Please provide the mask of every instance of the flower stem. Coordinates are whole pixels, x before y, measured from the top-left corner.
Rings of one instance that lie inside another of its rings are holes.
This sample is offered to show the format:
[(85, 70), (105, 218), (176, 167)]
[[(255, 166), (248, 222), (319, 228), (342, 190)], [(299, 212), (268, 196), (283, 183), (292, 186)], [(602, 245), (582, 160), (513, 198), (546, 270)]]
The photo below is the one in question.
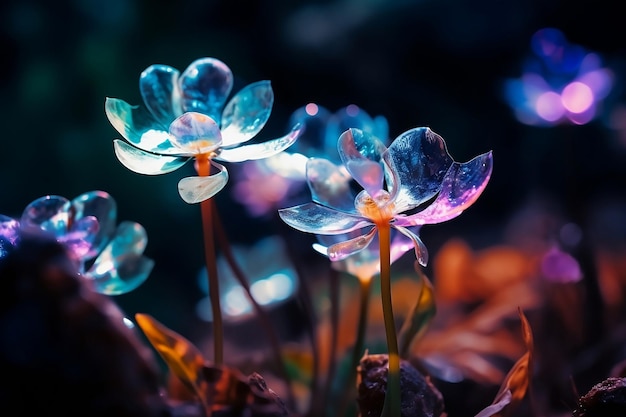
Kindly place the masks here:
[[(209, 295), (211, 303), (213, 321), (214, 345), (214, 361), (217, 366), (223, 364), (223, 327), (219, 291), (219, 283), (216, 258), (216, 251), (213, 230), (213, 216), (214, 204), (210, 199), (200, 202), (201, 210), (205, 252), (205, 257), (208, 279)], [(208, 155), (200, 155), (196, 157), (196, 168), (199, 176), (209, 176), (211, 168), (210, 161)]]
[(348, 402), (353, 400), (353, 396), (356, 388), (355, 379), (360, 360), (362, 357), (368, 318), (368, 307), (370, 298), (372, 278), (359, 277), (360, 300), (359, 313), (359, 319), (357, 329), (357, 334), (353, 350), (347, 378), (345, 379), (342, 399), (337, 416), (342, 416), (346, 415), (346, 409), (348, 406)]
[(400, 362), (395, 324), (393, 314), (391, 293), (390, 254), (390, 225), (386, 222), (377, 223), (380, 251), (380, 269), (381, 291), (381, 298), (387, 342), (388, 354), (388, 373), (386, 395), (382, 415), (384, 417), (399, 417), (401, 413), (400, 380)]

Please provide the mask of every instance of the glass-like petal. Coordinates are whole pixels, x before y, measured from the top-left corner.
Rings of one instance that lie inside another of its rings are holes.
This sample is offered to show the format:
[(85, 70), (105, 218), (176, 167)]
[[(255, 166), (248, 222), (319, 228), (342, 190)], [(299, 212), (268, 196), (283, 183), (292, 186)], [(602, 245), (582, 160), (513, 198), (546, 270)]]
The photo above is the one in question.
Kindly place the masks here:
[(346, 168), (354, 179), (372, 196), (376, 195), (383, 187), (383, 171), (381, 161), (381, 157), (386, 148), (382, 142), (374, 136), (359, 129), (351, 128), (340, 135), (338, 142), (338, 147), (339, 155)]
[(476, 201), (485, 188), (490, 178), (492, 170), (492, 151), (478, 156), (465, 163), (454, 162), (443, 179), (440, 192), (436, 199), (425, 209), (415, 214), (407, 216), (397, 216), (396, 225), (419, 225), (440, 223), (455, 218)]
[(113, 234), (116, 228), (117, 210), (117, 204), (111, 195), (103, 191), (96, 190), (84, 193), (70, 201), (74, 211), (74, 222), (89, 216), (93, 216), (97, 220), (98, 226), (97, 233), (92, 239), (92, 248), (89, 252), (85, 254), (85, 258), (92, 258), (98, 254), (104, 247)]
[(54, 195), (49, 195), (37, 199), (30, 203), (23, 211), (20, 221), (22, 227), (29, 226), (34, 226), (46, 231), (53, 233), (56, 237), (61, 236), (67, 233), (71, 218), (70, 210), (71, 204), (69, 200), (63, 197)]
[(169, 126), (170, 140), (174, 146), (178, 147), (182, 152), (196, 155), (215, 151), (222, 143), (222, 138), (219, 127), (216, 121), (210, 117), (204, 114), (195, 112), (187, 112), (174, 120)]
[(340, 234), (372, 225), (370, 221), (362, 217), (353, 215), (328, 208), (315, 203), (308, 203), (296, 206), (279, 210), (279, 214), (282, 220), (295, 229), (305, 232), (321, 234)]
[(132, 171), (142, 174), (151, 175), (157, 175), (171, 172), (179, 168), (191, 158), (187, 157), (179, 157), (153, 154), (134, 147), (121, 140), (114, 140), (114, 147), (115, 153), (118, 159), (124, 166)]
[(179, 78), (179, 86), (181, 93), (183, 111), (193, 111), (205, 114), (219, 122), (225, 102), (231, 91), (233, 86), (233, 74), (229, 67), (220, 60), (213, 58), (201, 58), (189, 65)]
[(428, 128), (420, 127), (405, 132), (393, 141), (384, 157), (391, 166), (386, 166), (386, 168), (395, 172), (398, 178), (393, 178), (393, 174), (387, 171), (386, 176), (387, 183), (391, 186), (391, 193), (398, 212), (405, 211), (416, 207), (434, 197), (440, 189), (444, 176), (454, 161), (448, 153), (443, 138)]
[(330, 118), (326, 130), (326, 134), (329, 141), (336, 145), (337, 138), (344, 132), (351, 128), (356, 128), (373, 135), (384, 142), (388, 140), (388, 127), (385, 117), (379, 116), (374, 119), (364, 110), (356, 105), (352, 104), (338, 110)]
[(409, 238), (413, 242), (415, 254), (417, 260), (421, 265), (425, 267), (427, 265), (429, 256), (427, 248), (421, 240), (417, 234), (408, 228), (399, 226), (394, 223), (393, 227), (405, 236)]
[(113, 238), (96, 259), (93, 265), (84, 275), (94, 280), (96, 291), (111, 295), (121, 294), (132, 290), (145, 281), (155, 262), (142, 256), (147, 243), (147, 235), (144, 228), (136, 222), (121, 222), (118, 227)]
[(339, 167), (326, 159), (320, 158), (312, 158), (307, 161), (306, 168), (306, 174), (313, 201), (325, 206), (336, 209), (357, 214), (354, 203), (355, 196), (350, 187), (350, 182), (352, 179), (345, 169)]
[(228, 181), (228, 173), (225, 167), (215, 163), (212, 164), (219, 168), (220, 172), (210, 176), (197, 176), (184, 178), (179, 181), (178, 186), (179, 194), (184, 201), (190, 204), (200, 203), (201, 202), (209, 199), (223, 188)]
[(374, 226), (368, 233), (346, 241), (340, 242), (329, 247), (327, 251), (327, 255), (331, 261), (337, 261), (342, 260), (365, 249), (372, 241), (377, 232), (377, 230)]
[(299, 138), (303, 128), (299, 125), (295, 125), (289, 134), (279, 138), (256, 144), (245, 145), (230, 149), (221, 149), (219, 154), (214, 159), (230, 162), (240, 162), (248, 160), (254, 160), (267, 158), (277, 154), (290, 147)]
[(85, 260), (94, 256), (89, 253), (98, 253), (92, 250), (99, 228), (98, 219), (93, 216), (86, 216), (74, 221), (70, 230), (70, 231), (58, 237), (58, 241), (66, 246), (78, 260)]
[(19, 240), (20, 226), (19, 221), (10, 217), (0, 214), (0, 259), (10, 253)]
[(300, 138), (297, 142), (290, 150), (290, 152), (299, 153), (311, 157), (321, 157), (323, 158), (336, 157), (336, 143), (341, 131), (331, 138), (325, 134), (329, 118), (331, 115), (330, 111), (324, 107), (314, 103), (309, 103), (297, 109), (291, 114), (288, 124), (290, 126), (300, 124), (304, 126), (304, 130)]
[(156, 64), (148, 67), (141, 74), (139, 83), (141, 95), (146, 106), (156, 120), (160, 122), (163, 126), (167, 126), (177, 117), (183, 113), (177, 82), (180, 72), (172, 66)]
[(227, 104), (223, 111), (220, 125), (223, 137), (223, 146), (228, 147), (236, 145), (247, 141), (254, 137), (265, 125), (270, 115), (273, 104), (274, 97), (272, 88), (269, 81), (260, 81), (248, 85), (239, 91)]
[(152, 115), (143, 107), (131, 105), (122, 100), (113, 98), (107, 98), (105, 102), (105, 111), (108, 119), (115, 129), (126, 139), (135, 146), (143, 150), (159, 154), (170, 155), (180, 155), (181, 151), (170, 142), (167, 127), (155, 121)]

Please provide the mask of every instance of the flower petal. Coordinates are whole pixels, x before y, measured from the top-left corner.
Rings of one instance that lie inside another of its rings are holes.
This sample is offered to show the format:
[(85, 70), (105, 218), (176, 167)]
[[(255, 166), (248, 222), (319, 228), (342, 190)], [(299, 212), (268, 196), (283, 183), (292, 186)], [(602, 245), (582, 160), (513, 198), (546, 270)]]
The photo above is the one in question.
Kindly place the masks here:
[(399, 226), (394, 223), (393, 227), (405, 236), (412, 240), (415, 252), (416, 259), (420, 264), (425, 267), (427, 265), (429, 256), (427, 248), (416, 233), (408, 228), (403, 227)]
[(84, 275), (94, 281), (95, 290), (101, 293), (112, 295), (126, 293), (134, 289), (146, 280), (155, 262), (142, 255), (147, 243), (147, 235), (144, 228), (140, 224), (133, 222), (121, 222), (118, 227), (113, 238), (96, 259), (93, 265)]
[(209, 176), (197, 176), (184, 178), (179, 181), (178, 186), (179, 194), (184, 201), (190, 204), (200, 203), (210, 198), (222, 189), (226, 184), (228, 180), (228, 173), (225, 167), (222, 166), (213, 162), (212, 164), (220, 169), (219, 173)]
[(331, 261), (337, 261), (342, 260), (363, 250), (368, 247), (377, 233), (377, 228), (373, 227), (370, 231), (365, 234), (352, 239), (331, 245), (327, 250), (327, 255)]
[(73, 211), (73, 217), (75, 222), (87, 217), (93, 216), (97, 219), (98, 227), (96, 234), (92, 239), (93, 246), (89, 252), (83, 256), (87, 259), (95, 257), (104, 247), (113, 234), (116, 228), (117, 210), (117, 205), (112, 196), (103, 191), (92, 191), (82, 194), (72, 200), (71, 203)]
[(114, 147), (115, 153), (118, 159), (124, 166), (132, 171), (142, 174), (151, 175), (157, 175), (171, 172), (179, 168), (191, 158), (187, 157), (179, 157), (153, 154), (134, 147), (125, 142), (118, 139), (114, 141)]
[(132, 106), (122, 100), (113, 98), (107, 98), (105, 102), (105, 111), (108, 119), (115, 129), (126, 139), (136, 147), (149, 152), (168, 155), (181, 155), (181, 150), (177, 148), (170, 142), (168, 133), (166, 128), (155, 120), (151, 114), (144, 107)]
[(182, 152), (194, 155), (213, 152), (222, 144), (222, 138), (220, 130), (215, 120), (205, 114), (194, 112), (187, 112), (174, 120), (169, 127), (170, 139), (173, 145), (182, 150)]
[(221, 115), (223, 106), (233, 87), (233, 76), (232, 72), (228, 66), (220, 60), (213, 58), (202, 58), (191, 63), (179, 78), (179, 87), (181, 92), (183, 111), (193, 111), (205, 114), (219, 122)]
[(238, 92), (228, 103), (224, 109), (222, 116), (220, 125), (224, 141), (223, 146), (227, 147), (236, 145), (247, 141), (254, 137), (265, 125), (270, 115), (273, 104), (274, 96), (270, 81), (260, 81), (248, 85)]
[(10, 243), (11, 245), (15, 245), (17, 241), (19, 236), (20, 224), (18, 220), (12, 218), (5, 215), (0, 214), (0, 258), (6, 251), (8, 249), (3, 247), (2, 239), (4, 239)]
[(89, 255), (95, 251), (93, 251), (95, 239), (98, 233), (99, 228), (98, 219), (94, 216), (87, 216), (76, 220), (72, 225), (69, 231), (62, 235), (58, 236), (57, 240), (68, 248), (78, 260), (85, 261), (93, 257), (93, 255)]
[(352, 179), (346, 170), (339, 167), (328, 160), (321, 158), (312, 158), (307, 161), (306, 168), (306, 174), (313, 201), (322, 205), (339, 210), (357, 214), (354, 203), (355, 194), (350, 187), (350, 182)]
[(440, 189), (444, 176), (454, 161), (448, 153), (443, 138), (425, 126), (404, 132), (393, 141), (384, 157), (386, 162), (386, 179), (391, 188), (392, 198), (396, 205), (397, 212), (405, 211), (416, 207), (434, 197)]
[(371, 134), (358, 129), (351, 128), (343, 133), (339, 138), (338, 143), (338, 147), (339, 155), (350, 174), (366, 191), (371, 196), (375, 196), (383, 187), (383, 170), (381, 162), (381, 157), (386, 148), (382, 142)]
[(257, 144), (245, 145), (230, 149), (221, 149), (220, 153), (214, 159), (230, 162), (240, 162), (248, 160), (256, 160), (270, 157), (279, 153), (291, 146), (299, 137), (303, 129), (300, 125), (295, 125), (289, 134), (282, 137)]
[(453, 163), (443, 179), (440, 193), (434, 201), (423, 210), (415, 214), (407, 216), (400, 216), (396, 218), (396, 225), (414, 225), (435, 224), (455, 218), (476, 201), (485, 188), (490, 178), (493, 164), (492, 151), (478, 156), (465, 163)]
[(369, 226), (371, 222), (364, 218), (328, 208), (315, 203), (307, 203), (301, 205), (279, 210), (279, 215), (284, 222), (298, 230), (311, 233), (322, 234), (339, 234)]
[(28, 204), (24, 210), (20, 219), (21, 227), (33, 226), (52, 233), (56, 237), (62, 236), (67, 233), (71, 218), (70, 211), (71, 205), (69, 200), (64, 197), (55, 195), (49, 195), (39, 198)]
[(177, 82), (180, 72), (171, 66), (154, 64), (148, 67), (141, 73), (139, 82), (140, 90), (144, 103), (155, 119), (165, 126), (167, 126), (177, 117), (183, 113)]

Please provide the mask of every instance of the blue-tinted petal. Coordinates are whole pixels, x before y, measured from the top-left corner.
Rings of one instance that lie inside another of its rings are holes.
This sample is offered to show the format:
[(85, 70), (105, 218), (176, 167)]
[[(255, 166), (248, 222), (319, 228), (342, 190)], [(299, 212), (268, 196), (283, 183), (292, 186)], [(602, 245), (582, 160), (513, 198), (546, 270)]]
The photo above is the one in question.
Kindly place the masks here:
[(339, 234), (346, 233), (350, 231), (370, 226), (371, 222), (364, 218), (335, 210), (313, 203), (307, 203), (305, 204), (279, 210), (279, 214), (282, 220), (289, 225), (294, 228), (304, 232), (323, 234)]
[(122, 222), (118, 227), (114, 237), (97, 258), (91, 268), (85, 273), (86, 277), (94, 280), (95, 289), (99, 292), (110, 295), (115, 295), (129, 292), (145, 281), (155, 263), (142, 255), (147, 243), (147, 235), (144, 228), (140, 224), (133, 222)]
[(132, 171), (142, 174), (151, 175), (155, 175), (164, 174), (176, 170), (186, 163), (191, 158), (187, 157), (180, 157), (152, 154), (134, 147), (120, 140), (114, 140), (114, 147), (115, 153), (118, 159), (124, 166)]
[(386, 178), (392, 189), (391, 193), (396, 205), (396, 211), (401, 212), (414, 208), (432, 198), (439, 192), (444, 176), (454, 161), (448, 153), (443, 138), (428, 128), (422, 127), (406, 131), (393, 141), (385, 155), (386, 167)]
[(319, 158), (312, 158), (307, 161), (306, 168), (307, 181), (311, 192), (313, 201), (325, 206), (336, 209), (357, 214), (354, 203), (355, 196), (350, 187), (351, 178), (346, 170), (325, 159)]
[(363, 250), (369, 246), (377, 232), (377, 230), (374, 226), (370, 231), (365, 234), (352, 239), (334, 244), (329, 247), (327, 251), (327, 255), (331, 261), (337, 261), (342, 260)]
[(70, 212), (71, 204), (69, 200), (63, 197), (54, 195), (48, 195), (35, 200), (26, 206), (22, 214), (20, 221), (22, 227), (33, 226), (52, 233), (57, 237), (61, 236), (67, 233), (71, 219), (71, 214)]
[(117, 210), (117, 206), (115, 201), (111, 195), (103, 191), (92, 191), (82, 194), (71, 201), (74, 212), (74, 221), (90, 216), (96, 217), (98, 224), (97, 234), (92, 239), (93, 247), (85, 256), (85, 258), (92, 258), (98, 254), (104, 247), (113, 234), (116, 228)]
[(478, 156), (466, 163), (453, 163), (443, 179), (440, 193), (434, 201), (423, 210), (415, 214), (407, 216), (398, 216), (395, 224), (404, 225), (412, 225), (435, 224), (455, 218), (476, 201), (485, 188), (490, 178), (492, 170), (492, 153), (489, 152)]
[(292, 113), (289, 120), (289, 127), (299, 123), (305, 128), (300, 138), (297, 142), (290, 150), (290, 152), (296, 152), (310, 157), (333, 158), (339, 162), (336, 152), (336, 144), (339, 133), (330, 139), (327, 139), (325, 134), (330, 112), (322, 106), (313, 103), (309, 103), (299, 108)]
[(182, 74), (179, 79), (179, 86), (181, 93), (183, 111), (193, 111), (205, 114), (219, 122), (225, 102), (231, 91), (233, 86), (233, 75), (229, 67), (220, 60), (213, 58), (202, 58), (193, 62)]
[(407, 237), (413, 242), (414, 249), (416, 258), (420, 265), (425, 266), (427, 265), (429, 257), (427, 248), (423, 242), (422, 242), (417, 233), (414, 232), (408, 228), (398, 226), (394, 224), (394, 228)]
[(329, 119), (326, 133), (328, 140), (332, 140), (334, 144), (337, 139), (342, 133), (351, 128), (359, 129), (376, 137), (384, 143), (388, 140), (388, 128), (385, 117), (379, 116), (374, 119), (365, 111), (356, 105), (352, 104), (336, 111)]
[(93, 216), (85, 216), (73, 222), (70, 230), (66, 233), (58, 237), (58, 241), (66, 246), (73, 254), (76, 258), (83, 261), (92, 258), (94, 243), (96, 237), (99, 229), (99, 226), (97, 218)]
[(214, 119), (201, 113), (193, 112), (187, 112), (174, 120), (169, 127), (170, 139), (173, 145), (179, 148), (183, 153), (194, 155), (213, 152), (222, 144), (222, 138), (219, 127)]
[(121, 99), (107, 98), (105, 102), (105, 111), (108, 119), (115, 129), (126, 139), (135, 146), (143, 150), (154, 153), (169, 155), (178, 155), (182, 152), (170, 142), (166, 127), (155, 121), (153, 117), (144, 107), (132, 106)]
[(224, 147), (230, 147), (247, 141), (254, 137), (265, 125), (270, 115), (274, 98), (272, 87), (269, 81), (260, 81), (248, 85), (238, 92), (228, 103), (223, 111), (220, 125), (222, 132)]
[(302, 130), (301, 126), (296, 125), (291, 132), (283, 137), (256, 144), (245, 145), (230, 149), (221, 149), (220, 153), (216, 156), (216, 159), (229, 162), (240, 162), (248, 160), (255, 160), (267, 158), (277, 154), (290, 147), (298, 138)]
[(339, 155), (343, 162), (346, 168), (354, 179), (372, 196), (376, 195), (383, 187), (383, 170), (381, 161), (381, 157), (386, 148), (382, 142), (371, 134), (362, 131), (358, 129), (350, 129), (341, 134), (338, 141), (338, 147)]
[(180, 180), (178, 186), (179, 194), (184, 201), (190, 204), (200, 203), (201, 202), (209, 199), (223, 188), (228, 181), (228, 173), (225, 167), (212, 161), (212, 165), (217, 167), (220, 171), (214, 175), (208, 176), (201, 176), (187, 177)]
[(150, 66), (141, 73), (140, 78), (140, 90), (144, 103), (155, 119), (160, 122), (163, 126), (167, 126), (177, 117), (183, 113), (180, 98), (180, 94), (177, 83), (180, 72), (171, 66), (154, 64)]

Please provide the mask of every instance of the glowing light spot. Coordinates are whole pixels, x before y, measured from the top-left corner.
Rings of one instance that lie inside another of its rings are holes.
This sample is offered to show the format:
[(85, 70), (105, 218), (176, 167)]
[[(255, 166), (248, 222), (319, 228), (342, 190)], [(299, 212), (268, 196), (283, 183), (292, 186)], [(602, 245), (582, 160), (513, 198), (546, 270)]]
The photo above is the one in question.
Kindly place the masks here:
[(312, 103), (310, 103), (305, 106), (305, 112), (310, 116), (314, 116), (318, 114), (319, 108), (316, 104)]
[(564, 88), (561, 97), (563, 106), (569, 111), (573, 113), (582, 113), (589, 109), (593, 103), (594, 97), (592, 90), (589, 86), (581, 82), (576, 81), (569, 84)]
[(131, 329), (135, 328), (135, 325), (129, 318), (125, 317), (122, 320), (124, 325), (128, 328)]
[(228, 291), (223, 298), (224, 302), (224, 312), (228, 315), (232, 317), (240, 316), (250, 312), (252, 308), (244, 289), (240, 286), (235, 286)]
[(535, 105), (537, 114), (546, 121), (553, 122), (559, 120), (563, 115), (565, 111), (562, 103), (561, 96), (555, 92), (551, 91), (541, 94), (537, 99)]
[(360, 110), (358, 106), (353, 104), (351, 104), (346, 107), (346, 112), (349, 116), (354, 117), (356, 117), (358, 114)]

